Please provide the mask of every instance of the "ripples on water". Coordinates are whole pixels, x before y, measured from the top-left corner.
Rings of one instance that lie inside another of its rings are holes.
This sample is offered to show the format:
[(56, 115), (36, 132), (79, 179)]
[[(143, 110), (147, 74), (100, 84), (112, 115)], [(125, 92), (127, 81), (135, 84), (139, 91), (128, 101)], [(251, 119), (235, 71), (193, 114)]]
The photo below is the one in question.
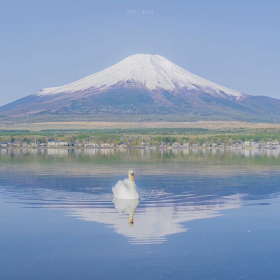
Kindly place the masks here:
[[(168, 235), (184, 232), (188, 230), (185, 223), (192, 220), (212, 218), (222, 215), (224, 210), (234, 209), (242, 207), (245, 194), (236, 194), (218, 197), (214, 195), (195, 196), (191, 193), (183, 193), (177, 194), (171, 193), (167, 193), (161, 190), (141, 190), (141, 201), (135, 200), (124, 200), (113, 198), (111, 193), (95, 194), (60, 191), (44, 189), (21, 189), (14, 187), (5, 187), (1, 186), (0, 195), (24, 207), (33, 208), (39, 208), (60, 209), (64, 211), (67, 216), (71, 216), (85, 221), (98, 222), (114, 229), (114, 231), (128, 238), (129, 243), (134, 244), (158, 244), (166, 241)], [(270, 198), (277, 198), (279, 193), (270, 195)], [(134, 216), (134, 224), (130, 226), (129, 221)], [(266, 196), (261, 199), (267, 199)]]
[[(258, 225), (259, 214), (251, 214), (251, 209), (261, 206), (261, 214), (271, 206), (279, 204), (280, 180), (278, 150), (270, 151), (228, 151), (214, 150), (210, 151), (188, 150), (75, 150), (68, 149), (30, 150), (2, 150), (0, 154), (0, 202), (4, 211), (8, 205), (17, 205), (24, 212), (25, 208), (31, 210), (30, 215), (40, 209), (58, 211), (68, 218), (98, 224), (113, 231), (109, 236), (123, 236), (127, 242), (127, 246), (134, 245), (133, 248), (148, 248), (170, 244), (163, 252), (168, 260), (169, 254), (178, 254), (192, 264), (188, 250), (193, 250), (193, 257), (197, 255), (198, 246), (191, 249), (190, 243), (187, 250), (178, 248), (173, 252), (174, 239), (170, 240), (173, 235), (186, 242), (190, 227), (195, 228), (193, 222), (200, 221), (200, 226), (207, 232), (203, 225), (207, 220), (214, 220), (219, 217), (226, 218), (215, 223), (218, 228), (230, 227), (233, 222), (231, 216), (240, 209), (245, 216), (250, 214)], [(111, 188), (118, 180), (126, 178), (127, 170), (133, 167), (141, 197), (140, 201), (125, 201), (113, 198)], [(217, 273), (208, 278), (200, 273), (192, 279), (216, 279)], [(131, 256), (138, 254), (143, 258), (143, 252), (139, 249), (131, 252)], [(210, 247), (212, 242), (205, 237), (200, 241)], [(143, 279), (156, 279), (147, 273)], [(129, 225), (129, 219), (133, 216), (135, 224)], [(232, 234), (227, 243), (233, 242), (235, 238)], [(180, 266), (180, 272), (184, 273), (186, 266)], [(198, 263), (204, 259), (204, 255), (199, 255)], [(220, 233), (211, 228), (214, 233), (213, 238)], [(269, 226), (274, 229), (275, 219)], [(165, 267), (159, 267), (159, 271), (165, 271)], [(203, 263), (198, 266), (200, 270), (204, 267)], [(242, 217), (238, 216), (238, 220), (242, 224)], [(103, 250), (111, 250), (104, 247)]]

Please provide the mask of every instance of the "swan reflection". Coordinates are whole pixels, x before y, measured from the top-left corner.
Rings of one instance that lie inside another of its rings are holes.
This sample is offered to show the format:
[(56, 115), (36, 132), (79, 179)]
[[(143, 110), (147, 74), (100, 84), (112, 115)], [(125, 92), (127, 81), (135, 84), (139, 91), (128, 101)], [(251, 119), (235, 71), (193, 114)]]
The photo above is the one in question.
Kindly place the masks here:
[(218, 197), (209, 195), (201, 196), (196, 196), (191, 193), (183, 193), (179, 194), (167, 193), (162, 190), (147, 191), (143, 190), (141, 194), (142, 199), (140, 205), (138, 200), (125, 200), (114, 198), (112, 202), (112, 194), (93, 194), (78, 192), (63, 191), (40, 189), (21, 189), (11, 186), (9, 190), (1, 190), (2, 194), (9, 195), (13, 199), (17, 199), (17, 203), (24, 204), (30, 207), (37, 207), (57, 209), (63, 210), (67, 216), (71, 216), (86, 221), (97, 222), (103, 224), (112, 229), (117, 233), (127, 238), (129, 243), (136, 244), (155, 244), (165, 242), (167, 236), (188, 231), (187, 222), (194, 220), (211, 218), (223, 215), (223, 210), (239, 208), (242, 204), (243, 196), (238, 194)]
[(114, 197), (113, 199), (114, 205), (116, 209), (120, 214), (128, 212), (129, 214), (128, 222), (130, 226), (133, 226), (134, 222), (134, 213), (136, 208), (139, 203), (139, 200), (133, 199), (128, 200), (126, 199), (119, 199)]

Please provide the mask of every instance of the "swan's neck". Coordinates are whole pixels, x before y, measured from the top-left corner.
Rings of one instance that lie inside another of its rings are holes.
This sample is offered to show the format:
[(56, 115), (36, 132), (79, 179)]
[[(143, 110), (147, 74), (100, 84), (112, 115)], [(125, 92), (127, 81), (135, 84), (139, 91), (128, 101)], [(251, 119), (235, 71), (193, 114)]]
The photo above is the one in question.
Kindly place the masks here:
[(131, 198), (135, 199), (139, 199), (139, 195), (136, 188), (135, 182), (131, 180), (129, 180), (129, 184), (130, 194)]
[(129, 181), (130, 185), (129, 183), (130, 189), (131, 190), (133, 190), (131, 191), (136, 190), (135, 186), (135, 182), (130, 179)]

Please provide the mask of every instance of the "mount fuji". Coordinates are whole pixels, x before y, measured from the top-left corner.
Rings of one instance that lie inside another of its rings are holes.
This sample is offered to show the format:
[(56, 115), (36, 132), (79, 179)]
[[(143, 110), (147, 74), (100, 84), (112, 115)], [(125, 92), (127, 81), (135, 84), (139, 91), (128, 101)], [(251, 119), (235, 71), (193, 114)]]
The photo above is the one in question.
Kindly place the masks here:
[(95, 115), (99, 113), (114, 115), (191, 115), (229, 117), (233, 119), (244, 118), (254, 119), (254, 117), (265, 114), (272, 118), (280, 115), (280, 100), (262, 96), (251, 96), (214, 83), (191, 73), (159, 55), (137, 54), (128, 57), (116, 64), (104, 70), (63, 86), (45, 88), (35, 93), (0, 107), (0, 115), (5, 116), (58, 115)]

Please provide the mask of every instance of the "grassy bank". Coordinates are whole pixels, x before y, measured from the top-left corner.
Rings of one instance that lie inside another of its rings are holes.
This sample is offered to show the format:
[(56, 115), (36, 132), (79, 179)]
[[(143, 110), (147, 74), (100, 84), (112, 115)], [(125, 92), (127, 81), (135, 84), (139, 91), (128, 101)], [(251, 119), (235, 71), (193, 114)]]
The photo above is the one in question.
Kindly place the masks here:
[(48, 129), (37, 131), (25, 130), (0, 130), (0, 142), (8, 142), (21, 141), (29, 143), (36, 141), (39, 143), (45, 143), (49, 141), (65, 141), (79, 143), (83, 143), (91, 141), (94, 142), (113, 143), (117, 144), (122, 143), (130, 143), (130, 145), (137, 145), (144, 141), (156, 145), (162, 142), (169, 143), (179, 142), (180, 143), (186, 142), (199, 144), (206, 143), (224, 143), (229, 144), (246, 141), (264, 142), (280, 140), (280, 127), (266, 128), (234, 128), (218, 129), (194, 128), (157, 128), (113, 129)]

